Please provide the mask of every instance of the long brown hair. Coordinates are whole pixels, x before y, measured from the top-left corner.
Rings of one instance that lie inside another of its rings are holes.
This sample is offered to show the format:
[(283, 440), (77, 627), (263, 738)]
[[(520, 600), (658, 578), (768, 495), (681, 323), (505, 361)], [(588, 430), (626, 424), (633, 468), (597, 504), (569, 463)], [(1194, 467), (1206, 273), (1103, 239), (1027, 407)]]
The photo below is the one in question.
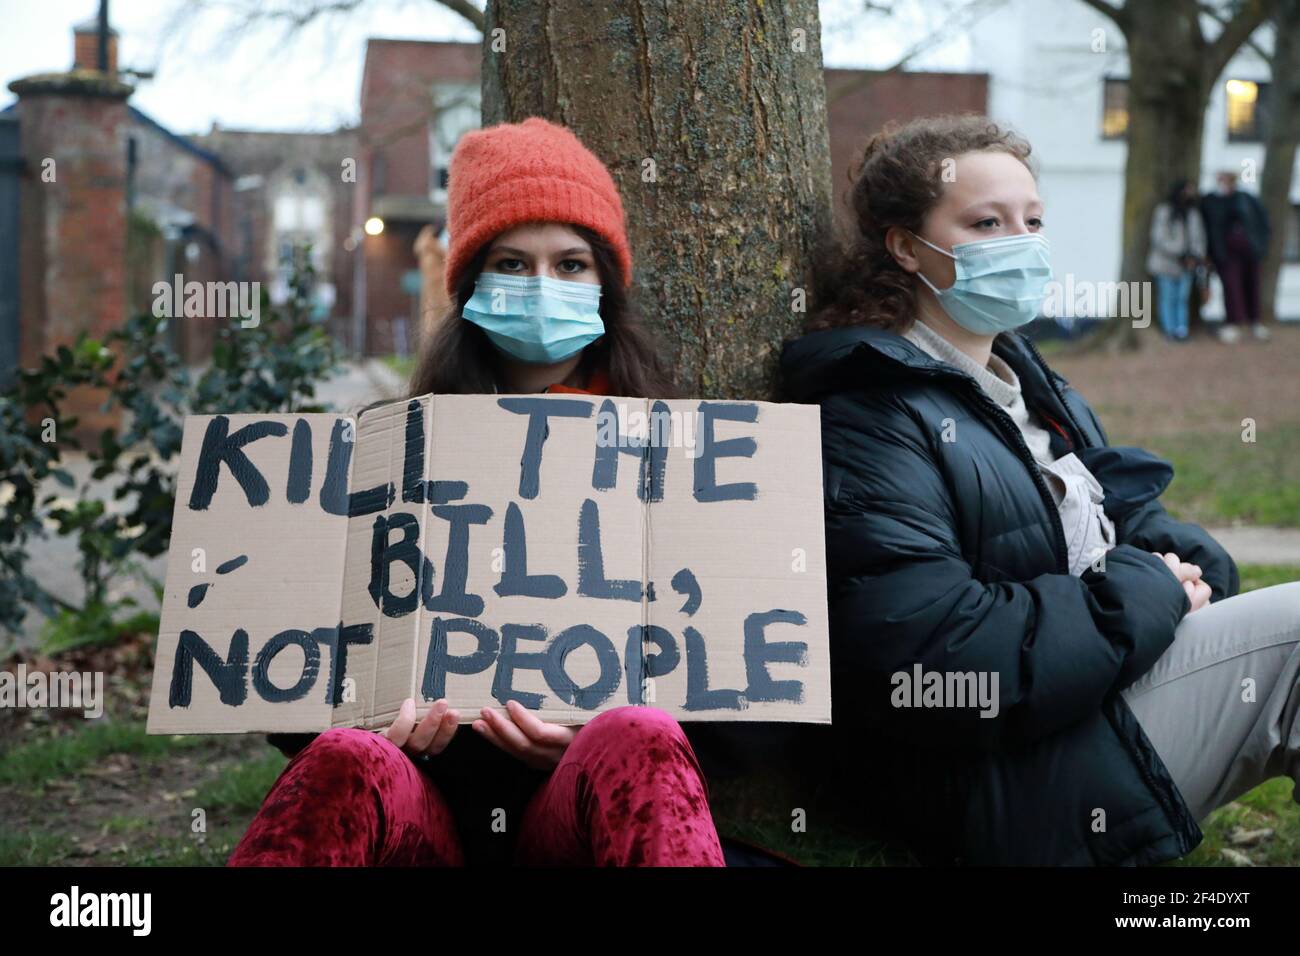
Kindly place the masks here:
[[(631, 305), (620, 275), (612, 248), (599, 234), (578, 225), (571, 226), (590, 244), (602, 287), (600, 310), (606, 334), (585, 348), (578, 366), (584, 379), (597, 369), (604, 368), (609, 379), (611, 395), (650, 398), (676, 398), (676, 386), (649, 333)], [(410, 396), (432, 393), (455, 394), (492, 394), (500, 381), (495, 348), (482, 328), (463, 318), (463, 311), (474, 291), (475, 283), (485, 263), (491, 243), (487, 241), (464, 270), (456, 290), (455, 301), (425, 345), (410, 383)]]
[(902, 126), (892, 121), (869, 139), (857, 169), (850, 174), (853, 226), (841, 252), (816, 272), (816, 299), (820, 307), (806, 322), (806, 331), (864, 324), (902, 333), (915, 321), (915, 286), (913, 277), (898, 264), (886, 247), (885, 238), (890, 227), (899, 226), (919, 234), (924, 218), (943, 196), (945, 163), (966, 152), (1001, 151), (1014, 156), (1030, 168), (1030, 144), (1017, 134), (982, 115), (967, 113), (916, 118)]

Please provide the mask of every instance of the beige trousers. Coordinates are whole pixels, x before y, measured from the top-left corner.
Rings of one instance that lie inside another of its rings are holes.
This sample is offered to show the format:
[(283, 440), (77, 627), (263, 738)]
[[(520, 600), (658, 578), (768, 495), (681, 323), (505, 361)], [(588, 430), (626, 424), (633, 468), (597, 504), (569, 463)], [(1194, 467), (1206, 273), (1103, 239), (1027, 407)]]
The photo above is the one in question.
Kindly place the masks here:
[(1175, 640), (1148, 673), (1121, 692), (1198, 820), (1266, 780), (1285, 775), (1298, 783), (1292, 797), (1300, 803), (1300, 581), (1233, 596), (1185, 616), (1176, 631)]

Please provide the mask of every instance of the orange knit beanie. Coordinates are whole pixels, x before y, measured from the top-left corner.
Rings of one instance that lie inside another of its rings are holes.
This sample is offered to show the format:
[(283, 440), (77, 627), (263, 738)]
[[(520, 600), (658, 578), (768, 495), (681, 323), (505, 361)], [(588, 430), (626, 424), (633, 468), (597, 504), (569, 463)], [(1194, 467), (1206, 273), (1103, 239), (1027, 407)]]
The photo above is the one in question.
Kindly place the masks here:
[(568, 130), (535, 116), (517, 124), (503, 124), (467, 133), (459, 140), (450, 161), (448, 177), (448, 217), (449, 249), (445, 269), (446, 290), (453, 299), (464, 268), (484, 244), (502, 232), (526, 222), (556, 222), (579, 225), (592, 230), (608, 241), (615, 252), (624, 286), (631, 283), (631, 255), (625, 229), (623, 207), (613, 179), (601, 161)]

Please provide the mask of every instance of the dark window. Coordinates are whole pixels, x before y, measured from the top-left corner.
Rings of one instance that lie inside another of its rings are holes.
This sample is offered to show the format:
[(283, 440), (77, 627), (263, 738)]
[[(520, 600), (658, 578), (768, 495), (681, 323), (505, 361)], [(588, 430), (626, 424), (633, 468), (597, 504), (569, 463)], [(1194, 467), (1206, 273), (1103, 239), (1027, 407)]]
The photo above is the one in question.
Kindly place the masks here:
[(1289, 209), (1289, 213), (1284, 224), (1283, 262), (1291, 263), (1300, 262), (1300, 205), (1292, 205)]

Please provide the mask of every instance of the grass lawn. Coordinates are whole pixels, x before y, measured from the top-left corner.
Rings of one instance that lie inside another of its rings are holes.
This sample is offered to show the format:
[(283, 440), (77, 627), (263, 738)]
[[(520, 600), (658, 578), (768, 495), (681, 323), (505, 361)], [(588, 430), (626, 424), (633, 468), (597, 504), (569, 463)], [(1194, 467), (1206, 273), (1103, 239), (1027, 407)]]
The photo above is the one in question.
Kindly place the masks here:
[(67, 733), (41, 735), (3, 753), (0, 771), (0, 865), (222, 865), (286, 761), (259, 738), (147, 736), (142, 723), (112, 724), (95, 722)]
[(1180, 344), (1166, 343), (1152, 327), (1141, 350), (1125, 354), (1078, 353), (1056, 342), (1044, 357), (1094, 406), (1112, 444), (1144, 447), (1174, 463), (1176, 477), (1161, 499), (1176, 517), (1209, 526), (1239, 522), (1300, 528), (1300, 374), (1300, 326), (1277, 327), (1269, 344), (1251, 342), (1229, 347), (1205, 336)]
[(1177, 518), (1201, 524), (1225, 524), (1237, 521), (1253, 524), (1296, 527), (1300, 524), (1300, 421), (1276, 424), (1266, 442), (1242, 443), (1238, 433), (1212, 434), (1181, 433), (1151, 437), (1145, 447), (1172, 462), (1176, 478), (1162, 498), (1168, 510)]

